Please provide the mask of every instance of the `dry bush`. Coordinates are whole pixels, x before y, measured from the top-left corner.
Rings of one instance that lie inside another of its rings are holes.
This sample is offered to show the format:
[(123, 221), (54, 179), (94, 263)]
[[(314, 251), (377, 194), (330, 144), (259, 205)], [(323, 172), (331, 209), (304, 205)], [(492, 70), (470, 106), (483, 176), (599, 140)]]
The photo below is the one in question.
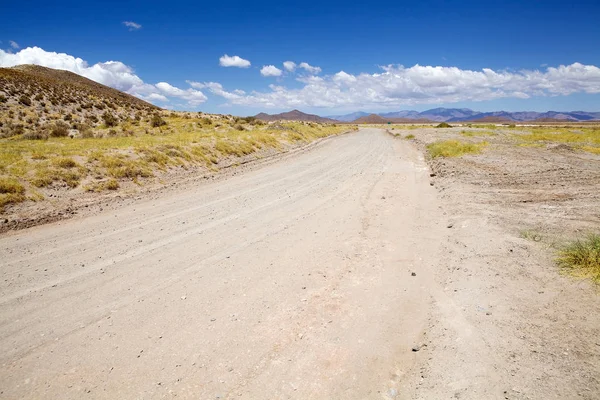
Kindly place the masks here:
[(113, 127), (117, 126), (119, 121), (118, 120), (111, 112), (107, 111), (103, 113), (102, 118), (104, 122), (104, 124), (108, 127)]
[(166, 121), (163, 120), (159, 114), (153, 114), (150, 120), (150, 125), (153, 127), (158, 127), (163, 126), (167, 124)]
[(31, 106), (32, 103), (30, 97), (26, 96), (27, 95), (23, 95), (19, 97), (19, 103), (26, 106)]
[(69, 133), (69, 125), (62, 121), (56, 121), (50, 128), (49, 136), (53, 137), (67, 137)]
[(23, 135), (23, 139), (30, 140), (47, 140), (49, 136), (47, 132), (43, 130), (39, 129), (35, 129), (37, 130), (30, 131)]

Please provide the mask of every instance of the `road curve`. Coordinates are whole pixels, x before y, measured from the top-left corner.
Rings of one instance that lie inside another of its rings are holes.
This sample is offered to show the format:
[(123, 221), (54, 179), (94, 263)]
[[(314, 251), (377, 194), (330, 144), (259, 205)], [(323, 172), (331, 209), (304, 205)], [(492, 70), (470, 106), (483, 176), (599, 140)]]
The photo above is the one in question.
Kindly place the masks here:
[(412, 347), (418, 340), (426, 320), (432, 283), (430, 267), (443, 231), (434, 189), (429, 186), (427, 170), (420, 154), (406, 143), (375, 129), (362, 130), (325, 141), (311, 150), (240, 175), (130, 205), (95, 216), (42, 226), (0, 237), (0, 398), (177, 398), (378, 399), (396, 394), (402, 378), (414, 362)]

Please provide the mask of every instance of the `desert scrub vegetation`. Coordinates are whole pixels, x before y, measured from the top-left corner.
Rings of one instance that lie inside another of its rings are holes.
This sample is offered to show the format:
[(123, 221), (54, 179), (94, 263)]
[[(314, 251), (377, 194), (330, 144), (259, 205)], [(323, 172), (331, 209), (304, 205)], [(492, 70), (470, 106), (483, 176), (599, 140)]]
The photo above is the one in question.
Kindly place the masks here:
[(589, 278), (593, 280), (596, 284), (600, 284), (600, 234), (591, 234), (586, 238), (572, 242), (564, 246), (559, 252), (556, 261), (559, 266), (564, 271), (576, 277)]
[(463, 130), (459, 133), (463, 136), (468, 137), (473, 137), (492, 136), (496, 136), (497, 134), (496, 132), (487, 130)]
[(475, 143), (468, 143), (455, 140), (448, 140), (444, 141), (438, 141), (427, 145), (428, 152), (432, 158), (443, 157), (458, 157), (467, 154), (479, 153), (488, 144), (487, 142)]
[[(29, 140), (22, 135), (0, 139), (0, 175), (23, 188), (2, 194), (3, 204), (16, 203), (33, 197), (38, 189), (43, 195), (45, 188), (73, 189), (92, 192), (99, 192), (119, 189), (126, 180), (141, 183), (145, 179), (156, 177), (172, 168), (188, 168), (196, 167), (214, 170), (221, 162), (230, 159), (226, 164), (236, 163), (235, 158), (249, 156), (262, 149), (280, 150), (296, 143), (307, 143), (317, 139), (347, 131), (349, 127), (300, 122), (290, 122), (266, 124), (256, 124), (254, 120), (240, 120), (232, 126), (229, 120), (219, 116), (212, 116), (210, 125), (206, 123), (207, 116), (197, 117), (174, 112), (168, 115), (164, 113), (159, 116), (166, 124), (153, 128), (149, 119), (136, 124), (122, 122), (118, 128), (94, 128), (95, 135), (74, 138), (51, 134), (50, 127), (66, 123), (62, 119), (51, 124), (45, 131), (43, 140)], [(237, 129), (234, 125), (243, 125), (244, 130)]]
[(529, 145), (532, 147), (542, 147), (547, 144), (558, 143), (566, 144), (572, 146), (573, 148), (596, 154), (600, 154), (600, 127), (560, 127), (549, 126), (545, 127), (539, 127), (523, 128), (525, 131), (515, 131), (511, 136), (518, 141), (520, 145)]
[(17, 203), (25, 200), (25, 188), (19, 181), (14, 178), (0, 177), (0, 210), (4, 208), (5, 205), (12, 203)]

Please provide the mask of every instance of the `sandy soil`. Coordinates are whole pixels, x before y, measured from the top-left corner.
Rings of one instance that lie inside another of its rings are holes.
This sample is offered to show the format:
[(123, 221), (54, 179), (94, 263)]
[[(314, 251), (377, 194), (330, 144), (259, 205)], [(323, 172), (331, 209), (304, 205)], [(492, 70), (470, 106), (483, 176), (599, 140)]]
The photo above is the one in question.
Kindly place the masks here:
[(443, 297), (434, 296), (425, 338), (427, 351), (418, 353), (419, 365), (405, 382), (402, 398), (464, 398), (549, 399), (600, 399), (600, 292), (593, 284), (561, 275), (552, 262), (556, 250), (566, 242), (600, 230), (600, 157), (562, 145), (550, 144), (542, 148), (520, 147), (510, 138), (510, 132), (500, 132), (497, 136), (468, 139), (458, 134), (463, 128), (425, 129), (407, 132), (417, 136), (413, 142), (423, 151), (426, 144), (438, 140), (454, 139), (491, 142), (482, 154), (430, 161), (434, 184), (452, 233), (444, 241), (436, 270), (436, 281), (443, 289)]
[[(522, 159), (500, 144), (486, 155), (446, 161), (427, 166), (421, 145), (443, 134), (432, 129), (415, 132), (417, 143), (397, 139), (378, 129), (363, 130), (319, 143), (314, 149), (213, 182), (201, 179), (155, 196), (141, 196), (117, 207), (0, 236), (0, 365), (0, 398), (218, 398), (279, 399), (598, 398), (600, 394), (600, 296), (591, 284), (559, 275), (552, 265), (548, 246), (559, 237), (553, 227), (562, 227), (562, 235), (598, 227), (597, 192), (570, 175), (586, 170), (588, 183), (599, 186), (597, 157), (576, 163), (556, 152), (539, 154), (566, 167), (563, 190), (538, 178), (540, 185), (511, 183), (506, 176), (531, 171), (531, 177), (555, 173), (547, 160), (524, 153)], [(522, 229), (538, 229), (540, 242), (519, 238)], [(570, 200), (556, 203), (555, 190), (573, 191)], [(510, 161), (524, 162), (521, 169)]]

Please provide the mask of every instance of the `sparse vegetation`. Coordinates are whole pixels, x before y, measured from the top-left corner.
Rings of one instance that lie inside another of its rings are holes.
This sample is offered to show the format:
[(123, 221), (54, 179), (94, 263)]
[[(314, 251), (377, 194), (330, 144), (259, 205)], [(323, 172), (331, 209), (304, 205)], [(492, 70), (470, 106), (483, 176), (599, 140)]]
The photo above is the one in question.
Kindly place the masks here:
[(427, 146), (429, 153), (432, 158), (441, 157), (457, 157), (471, 153), (479, 153), (487, 144), (487, 142), (477, 143), (479, 144), (461, 142), (454, 140), (449, 140), (445, 141), (440, 141), (432, 143)]
[(529, 145), (542, 147), (548, 144), (555, 143), (561, 143), (568, 144), (578, 149), (596, 154), (600, 154), (600, 127), (557, 127), (552, 126), (548, 127), (540, 127), (524, 128), (525, 132), (516, 131), (511, 135), (522, 145)]
[(493, 136), (497, 135), (497, 133), (492, 131), (486, 130), (463, 130), (459, 133), (463, 136), (469, 137), (488, 136)]
[(565, 271), (575, 276), (580, 277), (590, 278), (596, 283), (600, 283), (600, 235), (596, 234), (591, 234), (585, 239), (575, 241), (566, 245), (559, 253), (557, 260), (557, 264)]
[(54, 191), (81, 187), (85, 191), (99, 192), (118, 189), (128, 181), (139, 183), (160, 175), (175, 167), (216, 169), (220, 164), (228, 165), (236, 162), (234, 158), (250, 156), (264, 148), (278, 149), (299, 142), (306, 142), (345, 131), (350, 127), (314, 123), (292, 122), (270, 125), (251, 117), (246, 118), (198, 113), (165, 111), (136, 98), (84, 79), (72, 73), (33, 66), (22, 66), (14, 68), (0, 68), (0, 88), (3, 97), (0, 103), (0, 178), (4, 192), (0, 193), (0, 206), (42, 198), (47, 187)]

